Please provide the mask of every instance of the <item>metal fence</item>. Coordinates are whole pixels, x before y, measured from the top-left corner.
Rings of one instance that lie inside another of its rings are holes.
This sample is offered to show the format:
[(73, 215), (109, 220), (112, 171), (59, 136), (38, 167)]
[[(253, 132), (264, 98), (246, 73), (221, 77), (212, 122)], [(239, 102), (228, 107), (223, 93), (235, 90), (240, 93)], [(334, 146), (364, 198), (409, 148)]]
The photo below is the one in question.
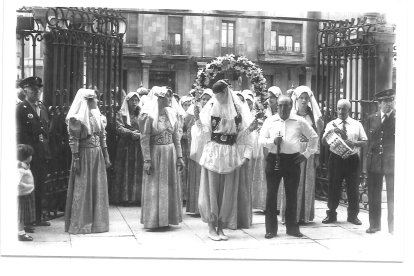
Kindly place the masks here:
[[(97, 90), (99, 94), (101, 112), (107, 116), (108, 123), (107, 132), (108, 145), (111, 159), (114, 159), (116, 141), (115, 130), (115, 114), (122, 102), (122, 66), (123, 36), (126, 30), (125, 18), (117, 12), (109, 9), (56, 7), (58, 8), (21, 9), (16, 12), (24, 16), (18, 17), (17, 39), (20, 45), (20, 54), (19, 65), (21, 78), (35, 75), (43, 78), (43, 102), (49, 111), (50, 121), (50, 143), (52, 154), (52, 159), (49, 163), (45, 191), (45, 206), (46, 216), (56, 216), (59, 210), (63, 210), (66, 196), (71, 157), (68, 141), (68, 134), (66, 129), (65, 118), (74, 97), (79, 88), (91, 88)], [(33, 60), (32, 72), (28, 72), (25, 51), (30, 41)], [(42, 48), (43, 66), (36, 63), (39, 46)], [(39, 66), (44, 73), (39, 75)]]

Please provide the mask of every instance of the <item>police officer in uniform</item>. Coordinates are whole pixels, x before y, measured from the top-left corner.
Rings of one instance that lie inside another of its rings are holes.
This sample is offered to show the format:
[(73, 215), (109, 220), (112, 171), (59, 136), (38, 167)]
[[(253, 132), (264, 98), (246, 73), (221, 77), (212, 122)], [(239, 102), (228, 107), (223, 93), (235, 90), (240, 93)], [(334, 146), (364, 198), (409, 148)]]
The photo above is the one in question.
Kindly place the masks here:
[(383, 180), (384, 176), (386, 183), (388, 214), (388, 231), (393, 234), (394, 222), (394, 166), (395, 144), (395, 111), (394, 107), (395, 89), (388, 89), (375, 94), (375, 99), (378, 101), (380, 110), (374, 114), (370, 115), (367, 121), (366, 128), (368, 135), (367, 162), (369, 216), (370, 226), (366, 231), (368, 233), (374, 233), (381, 230), (381, 207)]
[(34, 150), (33, 158), (30, 167), (34, 177), (35, 193), (36, 221), (35, 226), (48, 226), (51, 224), (46, 221), (42, 221), (42, 200), (44, 192), (44, 183), (47, 171), (46, 166), (46, 161), (50, 156), (49, 152), (48, 141), (49, 135), (48, 130), (49, 122), (48, 113), (44, 105), (39, 101), (40, 89), (42, 86), (42, 79), (38, 77), (29, 77), (20, 81), (20, 87), (25, 90), (26, 95), (25, 100), (18, 104), (16, 110), (17, 144), (27, 144), (32, 146)]

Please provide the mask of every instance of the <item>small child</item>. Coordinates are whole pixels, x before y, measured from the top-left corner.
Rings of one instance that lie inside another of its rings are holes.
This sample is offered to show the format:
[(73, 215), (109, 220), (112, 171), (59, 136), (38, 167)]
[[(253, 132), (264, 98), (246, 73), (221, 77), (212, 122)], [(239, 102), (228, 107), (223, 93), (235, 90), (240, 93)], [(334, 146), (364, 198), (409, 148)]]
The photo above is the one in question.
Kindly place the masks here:
[(34, 152), (33, 148), (29, 145), (23, 144), (19, 144), (17, 147), (18, 171), (19, 175), (18, 194), (18, 241), (31, 241), (34, 239), (32, 237), (26, 234), (26, 232), (33, 233), (35, 229), (29, 225), (35, 221), (35, 212), (34, 185), (34, 179), (32, 173), (30, 169), (30, 163)]

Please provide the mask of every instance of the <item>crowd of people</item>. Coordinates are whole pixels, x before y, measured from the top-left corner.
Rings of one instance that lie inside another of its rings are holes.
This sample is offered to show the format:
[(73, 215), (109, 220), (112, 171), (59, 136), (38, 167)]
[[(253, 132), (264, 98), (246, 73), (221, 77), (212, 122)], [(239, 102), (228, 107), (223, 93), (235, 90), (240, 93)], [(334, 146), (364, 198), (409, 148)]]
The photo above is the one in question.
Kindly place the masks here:
[[(116, 115), (115, 133), (117, 138), (116, 155), (112, 166), (107, 144), (107, 118), (99, 111), (99, 93), (94, 89), (79, 88), (66, 116), (72, 160), (65, 209), (65, 231), (74, 234), (109, 232), (109, 204), (123, 204), (141, 206), (140, 221), (145, 229), (166, 228), (170, 225), (179, 225), (183, 219), (183, 212), (200, 217), (208, 226), (207, 236), (214, 241), (229, 240), (223, 229), (249, 228), (252, 224), (253, 208), (265, 212), (265, 239), (277, 237), (279, 214), (289, 236), (302, 237), (299, 226), (314, 221), (315, 185), (316, 169), (319, 165), (321, 143), (328, 145), (330, 152), (328, 163), (328, 180), (329, 184), (327, 217), (321, 223), (332, 223), (337, 220), (336, 209), (339, 203), (342, 181), (346, 181), (348, 204), (348, 222), (359, 225), (359, 170), (362, 148), (366, 148), (369, 198), (369, 214), (370, 224), (367, 233), (374, 233), (381, 230), (381, 202), (382, 180), (386, 178), (388, 209), (388, 231), (393, 233), (393, 208), (395, 129), (395, 90), (389, 89), (374, 94), (379, 104), (379, 111), (369, 117), (364, 127), (360, 122), (351, 118), (351, 102), (341, 98), (337, 104), (337, 118), (324, 125), (324, 119), (314, 94), (308, 86), (301, 86), (283, 93), (279, 87), (273, 86), (258, 98), (251, 90), (233, 91), (230, 82), (220, 79), (209, 88), (201, 90), (192, 89), (188, 94), (180, 97), (168, 86), (155, 86), (150, 89), (140, 88), (123, 96), (122, 106)], [(50, 157), (48, 150), (49, 121), (48, 114), (39, 97), (42, 79), (30, 76), (19, 83), (17, 117), (18, 168), (20, 175), (18, 190), (19, 214), (18, 237), (20, 241), (31, 241), (35, 226), (49, 226), (50, 222), (42, 220), (41, 211), (45, 175), (45, 163)], [(107, 175), (107, 168), (114, 168), (115, 179), (109, 183)]]

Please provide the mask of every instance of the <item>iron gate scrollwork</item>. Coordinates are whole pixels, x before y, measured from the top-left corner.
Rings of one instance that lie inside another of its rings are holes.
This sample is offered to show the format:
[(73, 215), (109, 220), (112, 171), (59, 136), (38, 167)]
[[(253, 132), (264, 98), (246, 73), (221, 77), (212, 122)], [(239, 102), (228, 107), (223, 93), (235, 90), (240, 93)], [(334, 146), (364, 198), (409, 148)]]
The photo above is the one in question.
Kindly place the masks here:
[[(317, 61), (316, 96), (319, 100), (325, 124), (336, 118), (336, 102), (341, 98), (349, 99), (351, 103), (351, 117), (364, 123), (370, 113), (377, 111), (377, 104), (373, 99), (373, 95), (377, 91), (378, 77), (377, 67), (378, 57), (377, 51), (379, 44), (374, 37), (378, 24), (368, 22), (365, 16), (364, 19), (324, 22), (318, 30), (318, 52)], [(327, 198), (328, 187), (327, 174), (327, 165), (329, 154), (329, 148), (322, 144), (320, 155), (320, 165), (317, 170), (316, 183), (316, 196), (320, 198)], [(368, 202), (366, 180), (364, 150), (361, 148), (361, 161), (359, 170), (360, 180), (360, 207), (367, 208)], [(346, 192), (343, 188), (341, 201), (347, 204)]]
[(115, 126), (115, 114), (122, 104), (122, 66), (123, 36), (126, 31), (126, 19), (114, 9), (57, 7), (55, 8), (22, 9), (17, 12), (32, 12), (33, 29), (18, 29), (18, 39), (21, 44), (22, 56), (20, 60), (21, 78), (29, 76), (27, 71), (25, 75), (24, 51), (25, 41), (32, 40), (33, 56), (33, 75), (40, 75), (36, 71), (36, 42), (41, 43), (43, 50), (43, 102), (49, 111), (50, 119), (50, 143), (52, 155), (52, 159), (49, 163), (45, 192), (47, 216), (51, 216), (52, 211), (56, 217), (58, 210), (64, 210), (71, 158), (65, 119), (71, 103), (78, 89), (83, 87), (95, 89), (99, 95), (99, 107), (101, 111), (107, 118), (108, 124), (107, 129), (108, 151), (113, 162), (116, 144)]

